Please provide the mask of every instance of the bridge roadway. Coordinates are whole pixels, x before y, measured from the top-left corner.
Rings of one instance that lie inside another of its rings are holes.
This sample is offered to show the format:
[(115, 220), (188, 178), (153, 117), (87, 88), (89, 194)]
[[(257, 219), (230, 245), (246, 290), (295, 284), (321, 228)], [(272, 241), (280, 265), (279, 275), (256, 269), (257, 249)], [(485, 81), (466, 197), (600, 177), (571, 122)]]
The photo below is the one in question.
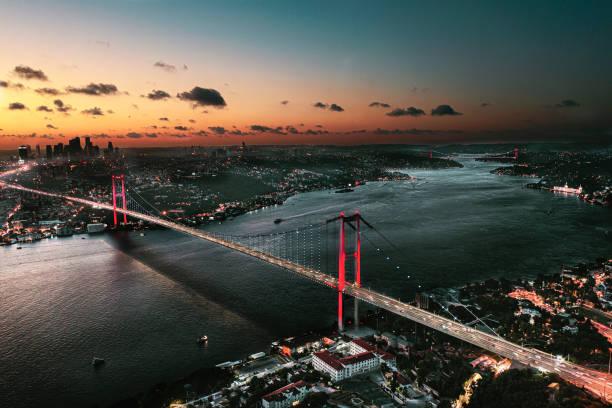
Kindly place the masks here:
[[(484, 332), (462, 324), (450, 319), (424, 310), (369, 289), (346, 282), (344, 293), (380, 308), (384, 309), (489, 351), (543, 371), (555, 372), (566, 380), (589, 390), (612, 403), (612, 377), (605, 373), (568, 362), (547, 353), (531, 348), (520, 346), (495, 335)], [(251, 248), (219, 238), (207, 232), (141, 213), (117, 208), (116, 211), (134, 218), (160, 225), (192, 236), (210, 241), (275, 265), (318, 283), (328, 286), (337, 290), (338, 286), (338, 279), (321, 272)], [(41, 191), (6, 182), (0, 180), (0, 187), (9, 188), (62, 199), (112, 211), (112, 205), (97, 202), (85, 199)]]

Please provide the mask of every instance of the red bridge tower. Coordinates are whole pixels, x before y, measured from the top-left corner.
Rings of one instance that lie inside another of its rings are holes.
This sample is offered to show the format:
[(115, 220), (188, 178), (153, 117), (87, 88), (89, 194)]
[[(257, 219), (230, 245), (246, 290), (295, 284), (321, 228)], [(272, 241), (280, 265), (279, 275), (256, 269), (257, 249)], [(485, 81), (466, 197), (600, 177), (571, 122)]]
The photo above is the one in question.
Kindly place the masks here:
[[(118, 195), (122, 197), (122, 201), (123, 209), (127, 211), (125, 193), (124, 178), (123, 174), (119, 176), (112, 175), (112, 183), (113, 207), (114, 225), (117, 226), (116, 199)], [(121, 193), (117, 195), (116, 190), (115, 184), (116, 179), (121, 181)], [(124, 212), (124, 223), (127, 223), (127, 216)]]

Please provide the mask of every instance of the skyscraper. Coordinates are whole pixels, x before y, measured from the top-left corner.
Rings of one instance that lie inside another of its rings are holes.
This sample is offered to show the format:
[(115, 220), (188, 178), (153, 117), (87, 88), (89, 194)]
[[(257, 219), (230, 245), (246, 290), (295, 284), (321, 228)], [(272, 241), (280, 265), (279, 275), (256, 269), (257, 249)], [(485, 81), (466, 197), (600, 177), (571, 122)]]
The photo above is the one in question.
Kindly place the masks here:
[(86, 136), (85, 139), (85, 146), (84, 151), (86, 156), (91, 156), (93, 153), (93, 146), (92, 144), (89, 136)]
[(69, 140), (68, 151), (71, 156), (79, 155), (82, 154), (82, 150), (79, 137), (75, 137), (75, 138)]
[(18, 149), (19, 159), (22, 160), (26, 161), (28, 158), (28, 147), (26, 146), (19, 146)]
[(64, 148), (63, 143), (59, 143), (54, 146), (54, 152), (53, 150), (54, 156), (55, 158), (63, 156), (64, 152)]
[(53, 150), (51, 145), (46, 145), (46, 157), (49, 161), (50, 160), (53, 158)]

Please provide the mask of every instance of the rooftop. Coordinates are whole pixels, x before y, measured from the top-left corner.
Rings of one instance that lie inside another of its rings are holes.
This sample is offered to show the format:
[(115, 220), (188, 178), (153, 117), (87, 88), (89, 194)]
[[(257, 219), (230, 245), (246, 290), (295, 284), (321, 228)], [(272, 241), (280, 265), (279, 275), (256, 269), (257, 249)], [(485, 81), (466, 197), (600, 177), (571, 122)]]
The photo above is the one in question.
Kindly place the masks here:
[(296, 395), (300, 393), (299, 388), (306, 387), (306, 383), (302, 380), (293, 383), (281, 388), (274, 391), (262, 397), (262, 399), (269, 401), (282, 401), (287, 398), (282, 394), (291, 394)]

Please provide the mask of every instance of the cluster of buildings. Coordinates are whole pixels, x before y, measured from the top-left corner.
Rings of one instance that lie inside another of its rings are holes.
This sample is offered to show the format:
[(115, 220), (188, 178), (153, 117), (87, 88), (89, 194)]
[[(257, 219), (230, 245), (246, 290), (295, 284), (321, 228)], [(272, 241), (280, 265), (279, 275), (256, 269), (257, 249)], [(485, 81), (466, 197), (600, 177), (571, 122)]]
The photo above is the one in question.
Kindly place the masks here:
[[(82, 146), (80, 136), (69, 140), (68, 144), (60, 143), (53, 145), (46, 145), (44, 153), (41, 150), (40, 145), (36, 145), (34, 152), (30, 145), (23, 145), (18, 147), (18, 157), (21, 164), (29, 160), (45, 158), (48, 160), (57, 159), (66, 159), (75, 160), (92, 157), (96, 157), (100, 155), (100, 148), (92, 143), (90, 137), (86, 135), (84, 147)], [(104, 150), (104, 154), (113, 154), (117, 152), (119, 148), (114, 148), (112, 142), (108, 141), (108, 147)]]

